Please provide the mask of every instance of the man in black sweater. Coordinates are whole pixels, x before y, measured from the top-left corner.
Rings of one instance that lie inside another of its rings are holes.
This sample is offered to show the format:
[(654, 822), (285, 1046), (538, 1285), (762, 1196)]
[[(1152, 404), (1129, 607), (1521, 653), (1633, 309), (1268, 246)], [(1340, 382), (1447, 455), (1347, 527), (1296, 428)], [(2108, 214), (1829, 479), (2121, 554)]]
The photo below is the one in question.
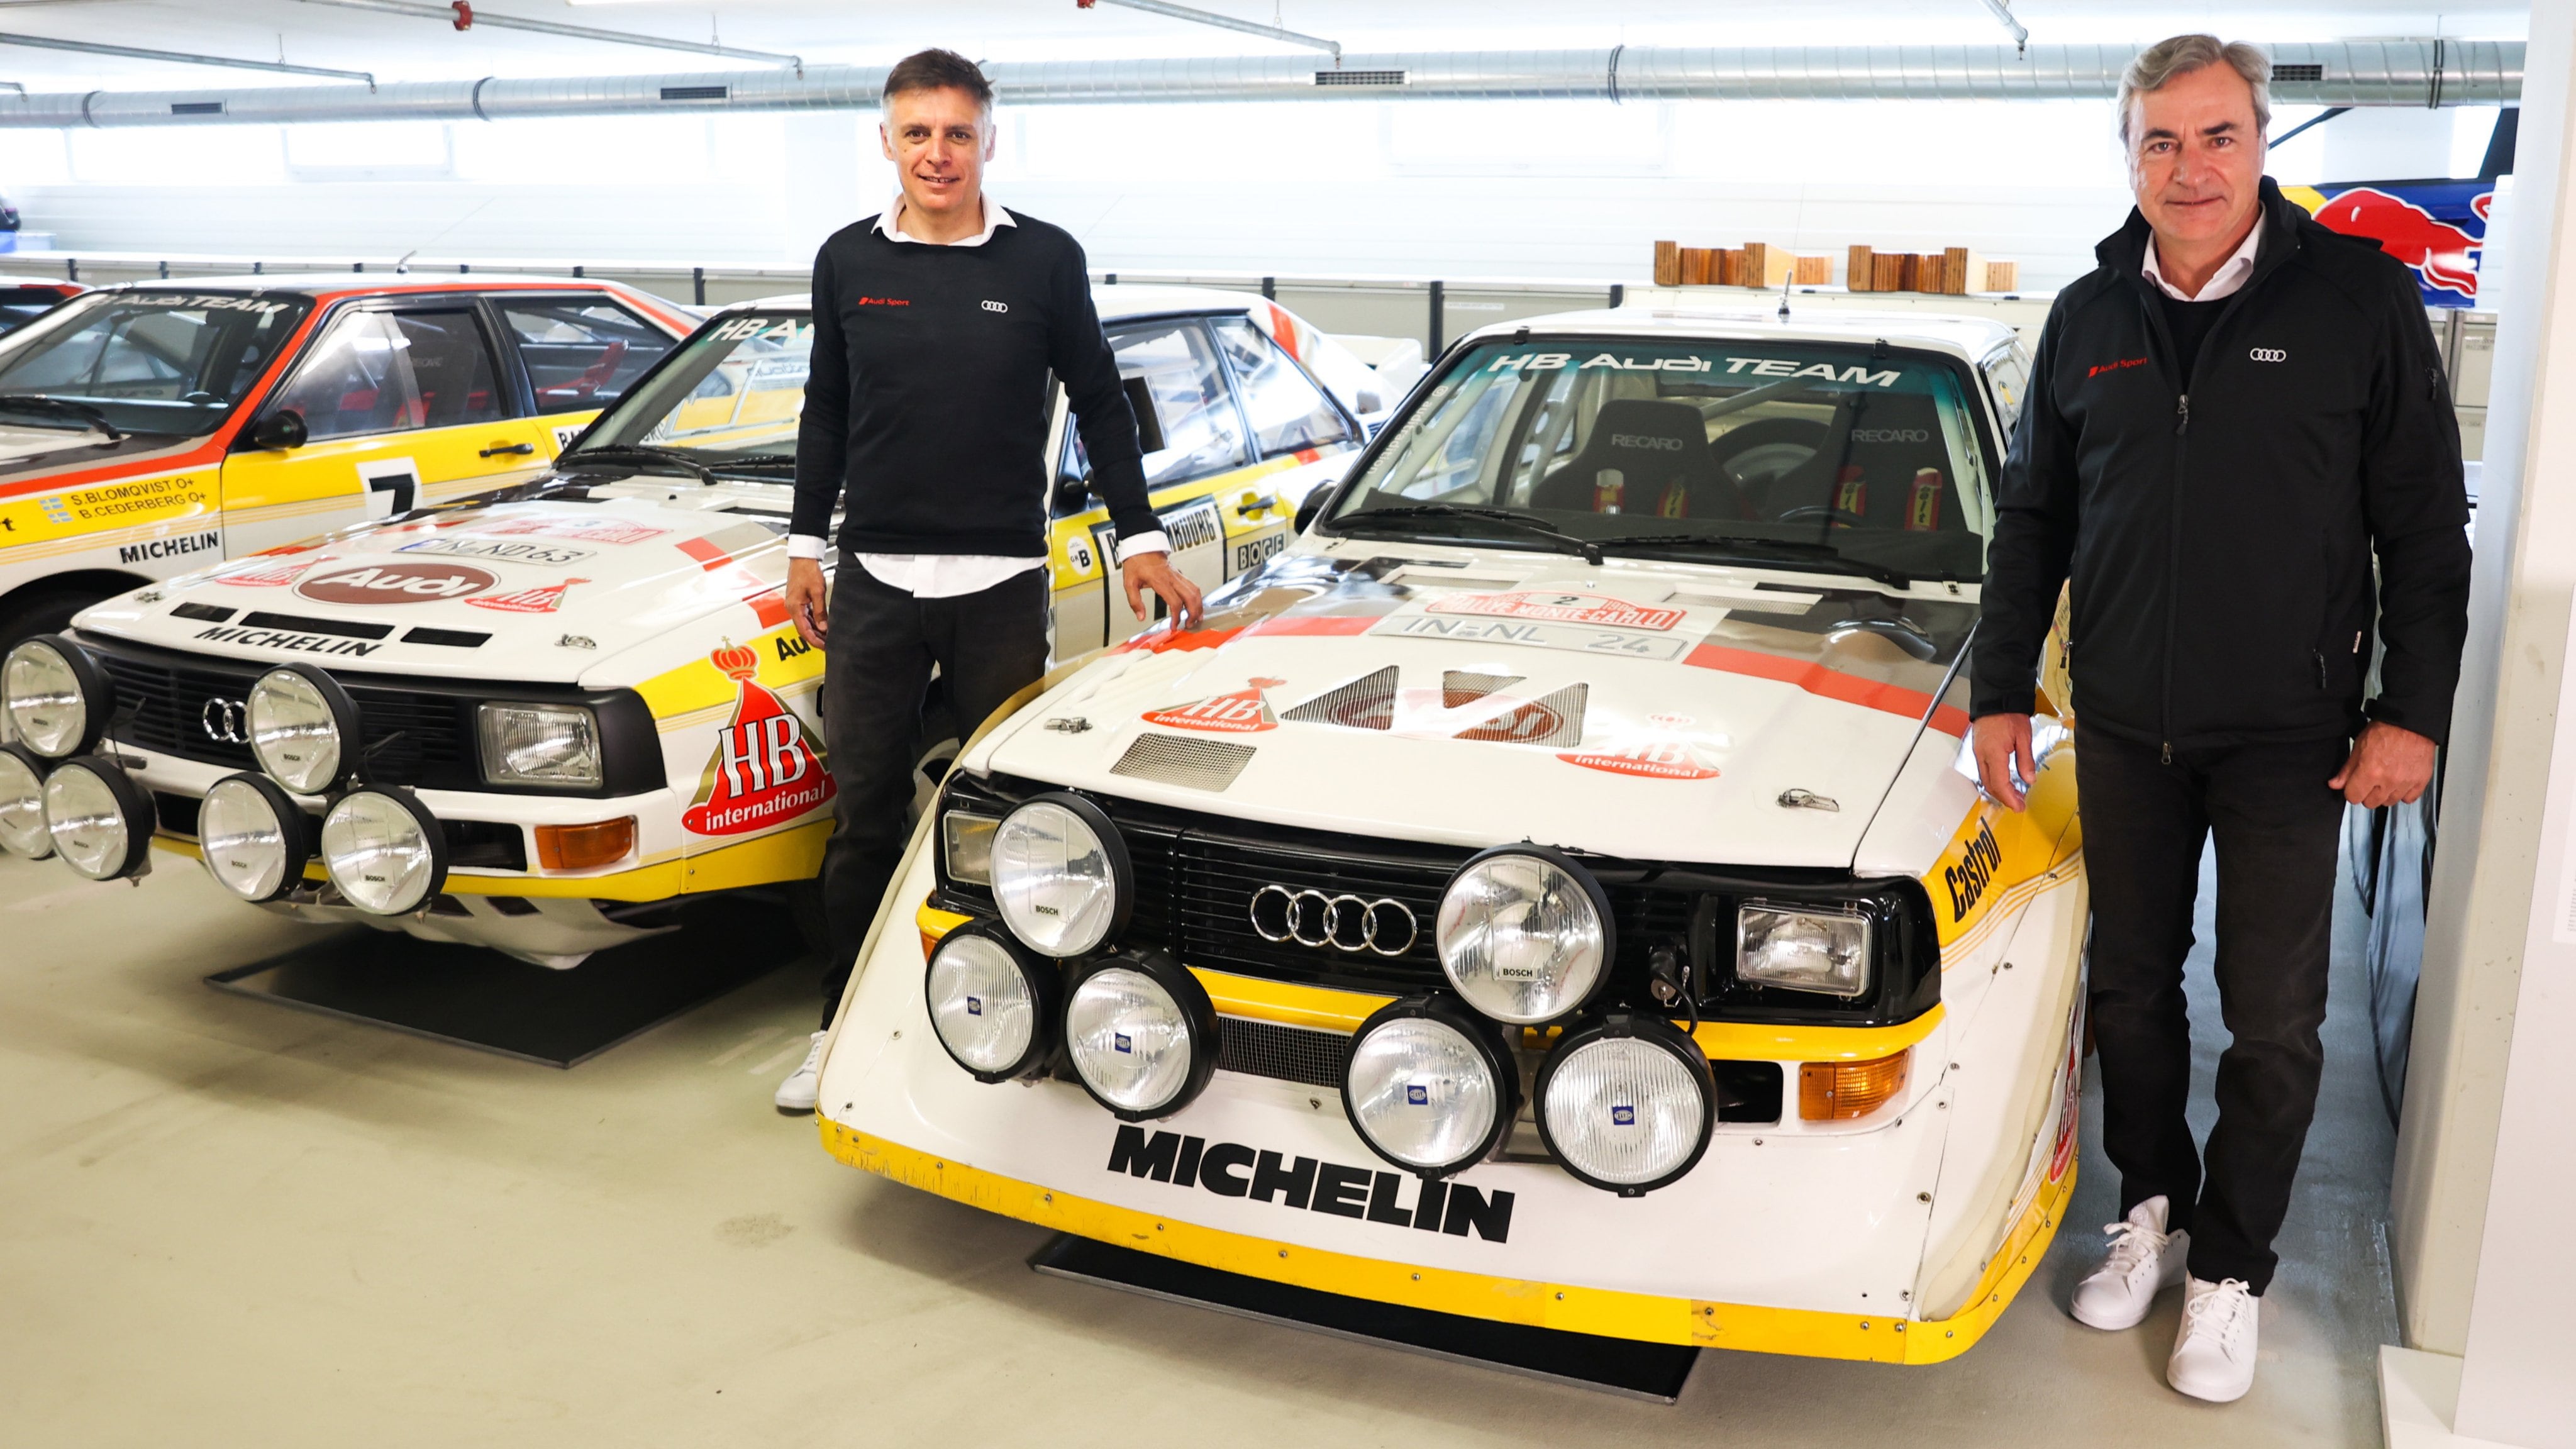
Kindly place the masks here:
[[(2183, 1394), (2225, 1402), (2252, 1386), (2259, 1310), (2318, 1090), (2339, 820), (2345, 806), (2413, 801), (2426, 789), (2448, 726), (2465, 632), (2470, 559), (2457, 423), (2414, 277), (2373, 245), (2323, 229), (2262, 175), (2269, 66), (2260, 52), (2195, 34), (2151, 46), (2131, 65), (2118, 102), (2138, 210), (2099, 250), (2100, 268), (2060, 292), (2047, 324), (2002, 482), (1973, 664), (1974, 745), (1985, 789), (2016, 810), (2031, 776), (2033, 674), (2062, 583), (2070, 583), (2077, 790), (2094, 911), (2088, 999), (2099, 1054), (2105, 1151), (2121, 1175), (2121, 1212), (2105, 1263), (2076, 1289), (2070, 1311), (2099, 1329), (2133, 1327), (2162, 1286), (2190, 1282), (2166, 1377)], [(2193, 1057), (2182, 983), (2204, 842), (2216, 838), (2216, 977), (2230, 1040), (2216, 1074), (2217, 1124), (2200, 1150), (2186, 1118)], [(2374, 632), (2385, 645), (2376, 694), (2364, 702)]]
[[(811, 368), (799, 434), (787, 601), (800, 633), (829, 652), (822, 713), (838, 808), (821, 875), (830, 940), (823, 981), (822, 1021), (826, 1029), (903, 848), (926, 693), (935, 665), (956, 730), (967, 734), (1044, 672), (1048, 649), (1048, 435), (1052, 377), (1063, 384), (1093, 471), (1090, 485), (1111, 511), (1127, 601), (1142, 619), (1146, 589), (1161, 597), (1179, 628), (1197, 617), (1200, 591), (1169, 565), (1169, 544), (1149, 503), (1136, 423), (1092, 302), (1082, 248), (1062, 229), (1005, 211), (980, 190), (994, 140), (991, 87), (971, 60), (934, 49), (898, 62), (886, 79), (881, 140), (902, 187), (889, 210), (829, 237), (814, 264)], [(815, 1032), (806, 1061), (777, 1090), (780, 1110), (812, 1111), (823, 1031)], [(842, 508), (838, 567), (827, 588), (821, 564), (834, 506)]]

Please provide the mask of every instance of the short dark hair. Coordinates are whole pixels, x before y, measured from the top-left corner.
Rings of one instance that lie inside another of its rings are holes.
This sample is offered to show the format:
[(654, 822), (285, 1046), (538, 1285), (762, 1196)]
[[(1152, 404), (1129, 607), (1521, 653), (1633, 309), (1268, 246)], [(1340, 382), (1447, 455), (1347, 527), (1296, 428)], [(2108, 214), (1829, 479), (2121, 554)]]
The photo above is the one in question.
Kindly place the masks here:
[(934, 47), (910, 55), (889, 69), (880, 99), (887, 104), (899, 93), (951, 87), (965, 92), (989, 112), (994, 100), (993, 88), (976, 63), (955, 52)]

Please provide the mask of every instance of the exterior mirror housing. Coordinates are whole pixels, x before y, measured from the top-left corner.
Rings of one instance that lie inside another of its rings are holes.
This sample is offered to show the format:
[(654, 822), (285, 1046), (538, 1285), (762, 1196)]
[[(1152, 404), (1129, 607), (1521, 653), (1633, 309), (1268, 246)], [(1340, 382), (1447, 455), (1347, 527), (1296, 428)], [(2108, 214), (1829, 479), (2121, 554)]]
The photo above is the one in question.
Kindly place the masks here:
[(299, 412), (282, 411), (260, 418), (249, 431), (248, 440), (254, 447), (266, 450), (290, 450), (305, 445), (309, 439), (307, 425)]

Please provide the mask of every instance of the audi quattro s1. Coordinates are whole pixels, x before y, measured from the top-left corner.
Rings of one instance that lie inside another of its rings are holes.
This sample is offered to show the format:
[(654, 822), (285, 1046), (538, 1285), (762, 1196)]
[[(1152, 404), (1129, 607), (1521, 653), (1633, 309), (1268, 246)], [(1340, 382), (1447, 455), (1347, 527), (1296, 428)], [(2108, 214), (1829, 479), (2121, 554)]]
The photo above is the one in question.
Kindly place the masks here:
[[(782, 601), (794, 458), (813, 325), (803, 297), (726, 308), (640, 379), (540, 478), (466, 499), (441, 500), (130, 592), (81, 613), (76, 629), (23, 640), (0, 666), (0, 707), (20, 736), (0, 749), (0, 846), (108, 880), (149, 868), (144, 842), (196, 858), (241, 899), (317, 923), (359, 921), (559, 967), (674, 925), (686, 905), (716, 891), (771, 891), (808, 920), (834, 793), (815, 716), (825, 658), (795, 631)], [(1318, 387), (1279, 334), (1311, 347), (1320, 335), (1254, 296), (1127, 287), (1100, 291), (1111, 337), (1148, 436), (1147, 470), (1179, 564), (1210, 589), (1278, 550), (1308, 480), (1329, 474), (1359, 440), (1351, 408)], [(1057, 650), (1098, 650), (1125, 610), (1103, 606), (1107, 524), (1057, 404), (1054, 552)], [(921, 745), (929, 769), (955, 751), (935, 727)]]
[(1073, 669), (966, 750), (918, 832), (838, 1014), (821, 1072), (818, 1129), (847, 1164), (998, 1214), (1250, 1277), (1469, 1317), (1672, 1343), (1922, 1364), (1966, 1351), (2014, 1298), (2056, 1230), (2074, 1180), (2085, 884), (2061, 675), (2052, 670), (2027, 814), (1984, 796), (1966, 751), (1965, 678), (1996, 475), (2020, 359), (2007, 329), (1980, 321), (1847, 314), (1810, 322), (1611, 310), (1480, 331), (1445, 356), (1285, 555), (1213, 595), (1198, 628), (1157, 628)]
[(61, 629), (81, 607), (134, 587), (351, 524), (537, 476), (565, 444), (697, 321), (661, 298), (601, 279), (339, 274), (198, 279), (82, 289), (0, 337), (0, 651), (27, 636)]

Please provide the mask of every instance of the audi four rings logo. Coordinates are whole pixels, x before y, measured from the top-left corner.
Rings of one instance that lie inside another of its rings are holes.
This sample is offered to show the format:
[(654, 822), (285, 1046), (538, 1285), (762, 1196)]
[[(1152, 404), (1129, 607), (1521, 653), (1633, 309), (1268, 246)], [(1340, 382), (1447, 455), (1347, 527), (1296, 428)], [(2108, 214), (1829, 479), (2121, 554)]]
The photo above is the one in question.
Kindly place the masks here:
[(1401, 956), (1418, 940), (1418, 920), (1406, 904), (1390, 899), (1365, 900), (1352, 894), (1330, 895), (1315, 889), (1296, 890), (1270, 883), (1254, 893), (1247, 913), (1257, 934), (1273, 943), (1293, 943), (1313, 949), (1333, 948), (1350, 953), (1372, 952), (1385, 957)]
[(220, 743), (237, 745), (246, 743), (246, 702), (215, 697), (207, 700), (201, 710), (201, 728), (210, 739)]
[(2286, 350), (2275, 348), (2254, 348), (2249, 351), (2250, 359), (2259, 362), (2276, 363), (2286, 361)]

